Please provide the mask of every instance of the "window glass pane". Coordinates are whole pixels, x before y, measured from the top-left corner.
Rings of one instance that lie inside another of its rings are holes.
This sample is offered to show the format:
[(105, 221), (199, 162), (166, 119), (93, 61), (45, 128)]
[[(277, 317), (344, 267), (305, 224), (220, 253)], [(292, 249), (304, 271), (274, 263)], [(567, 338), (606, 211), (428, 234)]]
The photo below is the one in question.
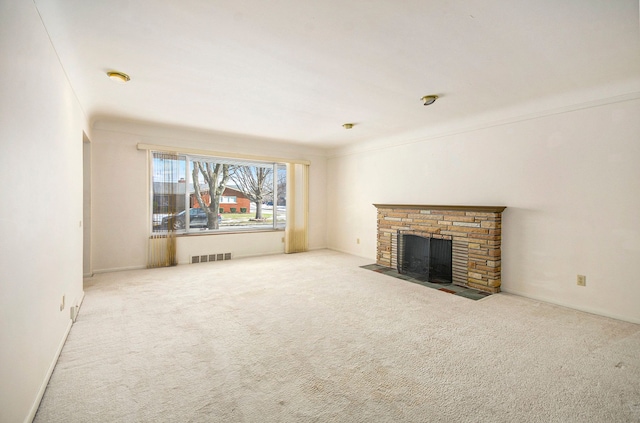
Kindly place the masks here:
[(189, 167), (190, 182), (188, 188), (189, 203), (193, 219), (189, 224), (189, 231), (218, 230), (220, 221), (219, 212), (226, 185), (229, 179), (229, 171), (230, 165), (208, 158), (197, 157), (195, 158), (190, 158)]
[[(152, 160), (153, 199), (152, 216), (153, 232), (166, 231), (169, 226), (180, 232), (189, 233), (200, 233), (204, 231), (225, 231), (278, 228), (284, 229), (286, 222), (286, 165), (201, 156), (184, 155), (167, 158), (165, 154), (154, 152)], [(275, 179), (273, 170), (277, 168)]]
[(259, 164), (249, 165), (245, 163), (236, 163), (230, 167), (230, 181), (224, 194), (235, 197), (234, 204), (224, 205), (222, 214), (221, 227), (250, 229), (251, 228), (273, 228), (273, 210), (268, 204), (273, 195), (273, 164)]

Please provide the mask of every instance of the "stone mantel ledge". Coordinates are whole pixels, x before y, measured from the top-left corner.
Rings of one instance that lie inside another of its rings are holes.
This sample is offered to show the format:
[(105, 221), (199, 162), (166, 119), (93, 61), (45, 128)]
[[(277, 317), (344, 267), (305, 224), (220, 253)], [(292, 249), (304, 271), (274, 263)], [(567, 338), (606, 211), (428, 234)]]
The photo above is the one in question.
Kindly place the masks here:
[(403, 204), (372, 204), (377, 208), (395, 208), (410, 209), (433, 210), (467, 211), (474, 212), (502, 213), (506, 208), (506, 206), (476, 206), (454, 205), (425, 205)]

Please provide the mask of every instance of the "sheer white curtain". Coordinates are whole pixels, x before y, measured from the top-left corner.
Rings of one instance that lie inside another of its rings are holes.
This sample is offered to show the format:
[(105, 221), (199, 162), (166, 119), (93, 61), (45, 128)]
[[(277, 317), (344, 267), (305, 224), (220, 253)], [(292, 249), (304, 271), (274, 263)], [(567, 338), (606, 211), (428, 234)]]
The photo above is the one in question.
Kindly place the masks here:
[(290, 253), (303, 252), (308, 250), (308, 220), (309, 208), (308, 204), (309, 192), (309, 164), (287, 163), (287, 224), (285, 234), (285, 253)]
[[(179, 176), (178, 155), (174, 153), (162, 152), (149, 152), (152, 156), (153, 160), (152, 167), (156, 167), (157, 175), (152, 174), (150, 184), (158, 184), (159, 191), (163, 195), (154, 196), (154, 189), (151, 190), (152, 194), (151, 202), (153, 210), (151, 214), (161, 213), (170, 216), (175, 216), (177, 210), (177, 198), (178, 192), (176, 192), (177, 176)], [(153, 232), (149, 239), (149, 243), (147, 267), (149, 268), (175, 266), (177, 264), (176, 237), (175, 228), (173, 224), (173, 219), (169, 218), (165, 229), (159, 233)]]

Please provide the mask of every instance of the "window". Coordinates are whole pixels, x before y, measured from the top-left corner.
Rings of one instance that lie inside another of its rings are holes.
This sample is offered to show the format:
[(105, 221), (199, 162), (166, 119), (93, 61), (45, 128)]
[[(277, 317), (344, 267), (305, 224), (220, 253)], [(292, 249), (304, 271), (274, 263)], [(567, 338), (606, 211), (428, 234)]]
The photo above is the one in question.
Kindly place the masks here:
[(223, 203), (232, 204), (236, 204), (237, 202), (237, 197), (233, 196), (222, 196), (220, 202)]
[(152, 180), (152, 233), (160, 233), (172, 229), (180, 233), (209, 233), (250, 230), (262, 230), (284, 229), (286, 225), (287, 202), (286, 193), (287, 167), (284, 163), (229, 159), (218, 157), (183, 154), (169, 156), (159, 152), (153, 152), (151, 156)]

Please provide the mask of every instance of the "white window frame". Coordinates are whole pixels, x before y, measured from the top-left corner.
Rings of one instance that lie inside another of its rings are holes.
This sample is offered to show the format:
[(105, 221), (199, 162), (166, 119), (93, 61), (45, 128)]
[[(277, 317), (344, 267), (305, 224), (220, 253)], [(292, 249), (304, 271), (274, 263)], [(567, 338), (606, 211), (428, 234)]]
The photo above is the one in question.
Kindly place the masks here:
[[(188, 152), (177, 151), (180, 160), (184, 160), (185, 173), (184, 178), (187, 188), (191, 182), (191, 162), (200, 160), (226, 163), (239, 165), (273, 167), (273, 193), (274, 201), (271, 225), (226, 226), (215, 229), (190, 228), (191, 192), (185, 188), (184, 210), (179, 210), (178, 213), (184, 211), (185, 221), (183, 229), (176, 230), (176, 234), (184, 235), (221, 234), (244, 232), (271, 231), (281, 231), (286, 230), (286, 225), (278, 224), (278, 208), (277, 204), (278, 192), (278, 171), (288, 163), (281, 160), (268, 161), (251, 158), (231, 158), (222, 156), (205, 154), (195, 154)], [(150, 206), (151, 234), (157, 234), (167, 232), (154, 227), (153, 219), (154, 175), (154, 153), (168, 151), (160, 148), (147, 148), (152, 146), (139, 144), (138, 149), (145, 149), (149, 151), (150, 188), (151, 208)], [(236, 199), (235, 203), (221, 202), (219, 204), (237, 204), (237, 196), (224, 196), (228, 198), (232, 197)], [(284, 217), (288, 217), (286, 211)]]

